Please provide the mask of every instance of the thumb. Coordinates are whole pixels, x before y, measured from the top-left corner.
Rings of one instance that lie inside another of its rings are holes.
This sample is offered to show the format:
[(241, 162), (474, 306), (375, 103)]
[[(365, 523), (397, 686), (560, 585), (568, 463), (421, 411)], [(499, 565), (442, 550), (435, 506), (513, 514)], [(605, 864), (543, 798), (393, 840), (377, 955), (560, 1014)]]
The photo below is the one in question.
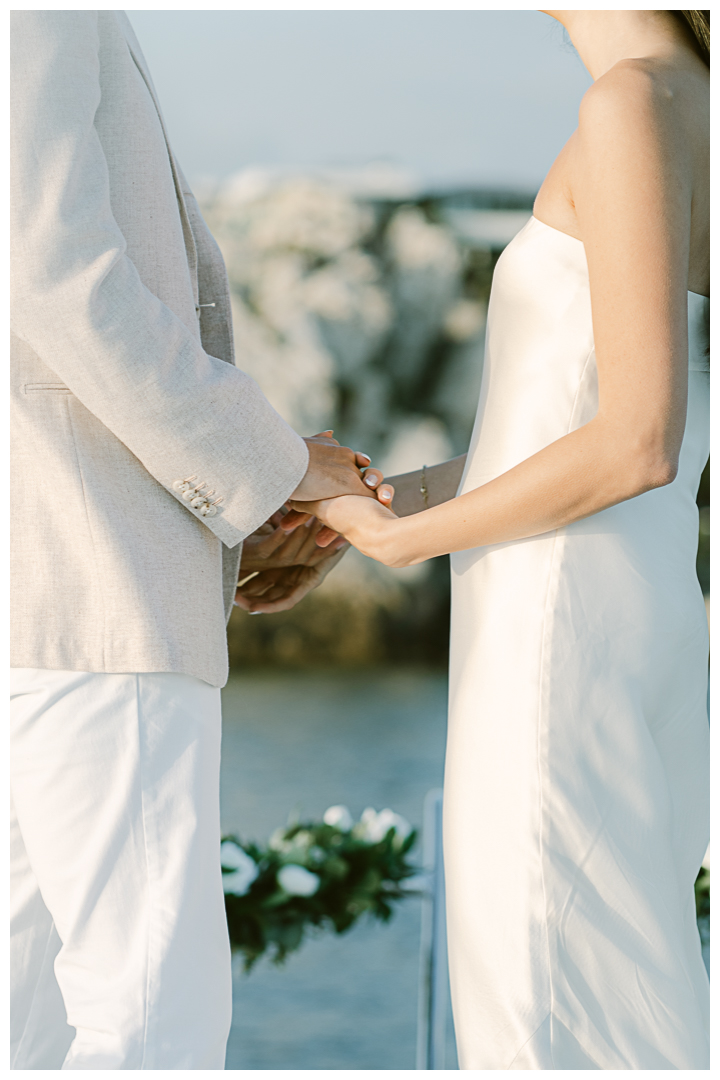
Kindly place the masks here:
[(335, 445), (339, 445), (338, 441), (332, 437), (333, 435), (333, 429), (328, 429), (311, 437), (311, 440), (320, 440)]
[(392, 502), (395, 493), (394, 488), (391, 484), (383, 483), (377, 491), (377, 498), (380, 503), (390, 509), (392, 509)]

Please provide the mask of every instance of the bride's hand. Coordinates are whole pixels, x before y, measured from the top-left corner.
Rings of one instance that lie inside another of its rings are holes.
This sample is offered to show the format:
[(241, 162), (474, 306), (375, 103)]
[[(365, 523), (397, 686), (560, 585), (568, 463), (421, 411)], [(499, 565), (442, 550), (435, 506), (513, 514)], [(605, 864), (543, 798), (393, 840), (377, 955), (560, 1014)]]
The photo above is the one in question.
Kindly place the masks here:
[(394, 551), (392, 542), (399, 520), (389, 507), (392, 497), (392, 490), (388, 484), (382, 486), (389, 489), (389, 497), (383, 490), (383, 501), (377, 501), (357, 496), (345, 496), (309, 503), (289, 501), (288, 505), (298, 511), (314, 515), (334, 534), (340, 534), (364, 554), (388, 565), (404, 565), (398, 561), (398, 553)]

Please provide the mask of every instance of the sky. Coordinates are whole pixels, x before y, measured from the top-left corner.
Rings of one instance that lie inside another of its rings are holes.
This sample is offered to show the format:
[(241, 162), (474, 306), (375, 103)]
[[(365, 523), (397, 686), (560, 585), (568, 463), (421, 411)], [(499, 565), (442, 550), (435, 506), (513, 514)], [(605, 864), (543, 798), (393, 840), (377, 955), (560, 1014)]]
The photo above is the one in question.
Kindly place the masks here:
[(303, 169), (359, 167), (371, 162), (388, 162), (410, 172), (425, 186), (502, 186), (534, 192), (576, 124), (579, 102), (591, 80), (560, 25), (538, 11), (337, 11), (140, 10), (128, 12), (152, 73), (176, 155), (191, 182), (209, 177), (221, 179), (249, 166)]

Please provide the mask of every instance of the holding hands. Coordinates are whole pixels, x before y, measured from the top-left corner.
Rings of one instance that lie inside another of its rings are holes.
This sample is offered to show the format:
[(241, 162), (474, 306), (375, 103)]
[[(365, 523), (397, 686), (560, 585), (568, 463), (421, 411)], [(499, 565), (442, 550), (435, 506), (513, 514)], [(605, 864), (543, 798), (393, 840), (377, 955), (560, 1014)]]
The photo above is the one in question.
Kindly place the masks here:
[[(385, 485), (378, 495), (378, 500), (371, 501), (351, 495), (304, 504), (291, 500), (289, 505), (294, 509), (303, 508), (317, 517), (325, 526), (320, 535), (319, 544), (324, 540), (323, 533), (329, 536), (341, 535), (365, 555), (391, 566), (405, 565), (405, 561), (397, 561), (393, 550), (392, 541), (400, 519), (390, 509), (393, 493), (391, 485)], [(381, 502), (380, 494), (384, 495)]]
[(281, 526), (288, 515), (281, 509), (253, 534), (245, 540), (235, 601), (238, 606), (251, 613), (269, 613), (289, 610), (322, 581), (332, 567), (338, 562), (348, 545), (344, 538), (331, 533), (330, 543), (323, 547), (317, 545), (317, 535), (325, 527), (313, 517), (306, 515), (296, 515), (303, 523), (289, 532)]
[(291, 496), (294, 501), (305, 502), (336, 497), (350, 494), (375, 498), (375, 489), (384, 477), (377, 469), (368, 469), (371, 459), (367, 455), (342, 446), (332, 436), (332, 430), (328, 430), (305, 440), (309, 453), (308, 468), (302, 480)]
[[(290, 531), (314, 513), (310, 505), (319, 500), (325, 502), (346, 495), (369, 497), (389, 504), (392, 498), (392, 489), (387, 485), (382, 485), (383, 475), (379, 470), (368, 467), (371, 460), (368, 455), (340, 446), (332, 436), (333, 431), (329, 430), (305, 440), (310, 452), (309, 466), (304, 478), (291, 497), (292, 509), (281, 526)], [(338, 534), (337, 530), (328, 528), (319, 530), (318, 545), (325, 548)]]
[[(351, 493), (353, 502), (366, 502), (376, 506), (383, 475), (378, 469), (369, 469), (370, 459), (367, 455), (339, 445), (329, 430), (305, 440), (309, 450), (309, 464), (305, 475), (293, 494), (293, 510), (282, 508), (244, 542), (238, 587), (235, 598), (236, 605), (251, 613), (270, 613), (289, 610), (322, 581), (348, 548), (348, 542), (339, 531), (325, 526), (310, 510), (311, 501), (322, 499), (324, 504)], [(392, 489), (385, 485), (380, 490), (388, 503), (392, 497)]]

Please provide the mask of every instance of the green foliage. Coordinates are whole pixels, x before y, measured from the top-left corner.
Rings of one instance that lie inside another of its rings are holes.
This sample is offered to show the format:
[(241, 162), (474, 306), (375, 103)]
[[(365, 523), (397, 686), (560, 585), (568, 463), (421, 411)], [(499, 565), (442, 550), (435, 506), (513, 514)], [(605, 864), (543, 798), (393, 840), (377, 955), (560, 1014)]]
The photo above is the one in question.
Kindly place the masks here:
[(710, 870), (702, 866), (695, 883), (695, 895), (697, 918), (709, 918), (710, 914)]
[[(409, 894), (403, 889), (402, 882), (418, 872), (406, 859), (418, 836), (414, 830), (403, 840), (392, 827), (379, 842), (369, 842), (355, 829), (349, 832), (324, 823), (303, 822), (295, 824), (274, 834), (267, 846), (261, 847), (254, 843), (244, 844), (235, 836), (225, 838), (250, 856), (257, 866), (258, 874), (243, 896), (226, 891), (225, 900), (231, 947), (243, 954), (245, 970), (249, 971), (258, 959), (267, 952), (274, 963), (282, 963), (288, 955), (299, 947), (308, 931), (328, 929), (340, 934), (347, 932), (361, 916), (366, 915), (384, 922), (391, 918), (394, 904)], [(287, 865), (301, 866), (319, 878), (317, 889), (312, 895), (290, 895), (278, 883), (278, 873)]]
[(699, 510), (699, 540), (697, 558), (697, 573), (704, 594), (708, 595), (710, 591), (710, 462), (708, 462), (701, 478), (697, 499), (697, 503)]

